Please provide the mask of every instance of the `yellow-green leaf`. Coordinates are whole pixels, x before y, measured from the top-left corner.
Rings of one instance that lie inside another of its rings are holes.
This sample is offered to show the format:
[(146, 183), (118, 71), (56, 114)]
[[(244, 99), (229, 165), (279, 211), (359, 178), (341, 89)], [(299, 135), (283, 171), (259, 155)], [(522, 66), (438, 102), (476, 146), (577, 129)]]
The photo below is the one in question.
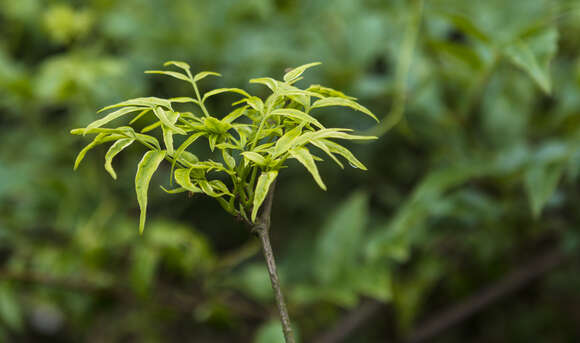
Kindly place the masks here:
[(273, 115), (278, 115), (292, 118), (301, 121), (314, 124), (320, 128), (323, 128), (323, 126), (318, 120), (306, 113), (302, 111), (296, 109), (286, 108), (279, 108), (281, 109), (276, 109), (270, 112), (272, 116)]
[(104, 117), (89, 124), (86, 129), (87, 130), (94, 128), (98, 128), (122, 116), (132, 112), (143, 110), (143, 107), (139, 107), (131, 106), (129, 107), (125, 107), (110, 113)]
[(135, 179), (135, 188), (140, 209), (141, 210), (139, 226), (139, 233), (143, 232), (146, 219), (147, 203), (147, 194), (151, 178), (167, 154), (165, 151), (148, 151), (139, 163)]
[(269, 189), (271, 185), (278, 175), (278, 171), (270, 171), (266, 172), (263, 172), (258, 179), (256, 186), (256, 188), (254, 193), (253, 206), (252, 210), (251, 217), (252, 222), (255, 222), (258, 211), (265, 199), (268, 193)]
[(255, 152), (248, 151), (246, 152), (242, 152), (242, 155), (248, 160), (254, 163), (259, 166), (265, 166), (266, 162), (266, 159), (261, 155)]
[(170, 128), (176, 133), (178, 134), (185, 135), (186, 133), (184, 130), (174, 125), (175, 121), (173, 121), (174, 117), (176, 119), (178, 118), (173, 115), (177, 113), (175, 112), (167, 112), (161, 107), (156, 107), (155, 106), (154, 111), (155, 114), (162, 123), (164, 125)]
[(187, 63), (179, 61), (168, 61), (164, 63), (164, 66), (173, 65), (186, 71), (190, 69), (190, 67)]
[(294, 81), (300, 77), (306, 69), (313, 67), (321, 64), (321, 62), (312, 62), (314, 63), (310, 63), (302, 65), (293, 69), (287, 73), (283, 76), (284, 81), (290, 83)]
[(296, 148), (289, 150), (290, 155), (294, 158), (298, 160), (311, 174), (318, 185), (324, 190), (326, 190), (326, 187), (324, 183), (321, 178), (316, 165), (313, 157), (310, 153), (308, 149), (303, 147), (296, 147)]
[(202, 71), (204, 72), (197, 73), (194, 77), (193, 81), (195, 82), (199, 81), (208, 76), (216, 76), (221, 77), (221, 74), (214, 72), (206, 71)]
[(241, 89), (237, 88), (218, 88), (220, 89), (215, 89), (207, 92), (203, 95), (202, 102), (203, 102), (208, 98), (214, 95), (216, 95), (227, 92), (236, 93), (240, 94), (246, 97), (250, 97), (250, 95), (245, 91)]
[(202, 189), (200, 189), (193, 184), (190, 177), (191, 169), (176, 169), (174, 174), (176, 182), (185, 189), (191, 192), (196, 193), (200, 193)]
[(124, 136), (114, 135), (110, 135), (107, 133), (99, 133), (93, 140), (93, 141), (83, 148), (79, 153), (76, 158), (73, 169), (76, 170), (84, 158), (87, 152), (96, 146), (103, 143), (118, 139)]
[(334, 106), (338, 106), (349, 107), (353, 109), (364, 113), (372, 118), (378, 122), (379, 121), (377, 118), (370, 110), (354, 101), (346, 98), (334, 97), (326, 97), (328, 98), (323, 98), (316, 101), (312, 104), (312, 109), (316, 108)]
[(117, 179), (116, 173), (112, 166), (112, 161), (115, 156), (135, 141), (135, 139), (130, 138), (118, 139), (111, 147), (110, 147), (105, 156), (105, 164), (104, 166), (106, 171), (111, 175), (113, 179)]
[(359, 161), (348, 149), (334, 142), (327, 140), (320, 140), (332, 152), (338, 154), (342, 156), (349, 162), (352, 167), (364, 170), (367, 170), (366, 166)]
[(147, 74), (160, 74), (176, 78), (184, 81), (189, 82), (191, 81), (188, 76), (178, 72), (167, 71), (149, 70), (144, 72)]

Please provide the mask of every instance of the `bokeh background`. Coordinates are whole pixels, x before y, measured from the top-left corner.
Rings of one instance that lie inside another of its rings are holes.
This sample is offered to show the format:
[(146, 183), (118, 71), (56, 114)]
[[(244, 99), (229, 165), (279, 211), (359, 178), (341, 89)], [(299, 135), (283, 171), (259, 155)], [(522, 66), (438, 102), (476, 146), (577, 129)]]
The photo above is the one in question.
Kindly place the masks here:
[[(337, 108), (320, 116), (321, 121), (380, 135), (375, 143), (349, 145), (370, 170), (340, 169), (326, 161), (320, 167), (329, 191), (321, 191), (302, 168), (295, 165), (281, 173), (273, 210), (273, 242), (291, 315), (301, 342), (573, 342), (580, 339), (580, 188), (580, 3), (575, 0), (409, 0), (244, 0), (170, 0), (94, 0), (80, 1), (0, 0), (0, 342), (282, 342), (282, 338), (266, 270), (256, 241), (241, 224), (224, 214), (214, 199), (164, 194), (156, 185), (168, 185), (167, 168), (154, 178), (150, 192), (149, 223), (144, 235), (138, 235), (138, 209), (132, 181), (142, 150), (134, 146), (115, 160), (119, 178), (115, 183), (103, 169), (104, 147), (90, 153), (76, 173), (71, 170), (76, 153), (89, 141), (69, 134), (69, 130), (92, 122), (99, 107), (135, 96), (188, 96), (188, 88), (168, 78), (143, 74), (144, 69), (158, 69), (165, 60), (185, 60), (196, 70), (215, 70), (224, 77), (204, 80), (204, 87), (242, 87), (261, 94), (262, 88), (246, 83), (250, 77), (282, 76), (286, 68), (318, 60), (324, 63), (306, 74), (301, 86), (320, 83), (353, 95), (383, 119), (379, 127), (366, 117)], [(231, 99), (222, 97), (211, 105), (216, 113), (228, 107)]]

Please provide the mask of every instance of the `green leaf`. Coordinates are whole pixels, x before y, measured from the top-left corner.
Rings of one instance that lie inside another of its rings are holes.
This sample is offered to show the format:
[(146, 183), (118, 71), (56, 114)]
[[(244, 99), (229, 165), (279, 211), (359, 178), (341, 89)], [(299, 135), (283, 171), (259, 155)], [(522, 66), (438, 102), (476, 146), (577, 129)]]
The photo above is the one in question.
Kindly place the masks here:
[(187, 63), (179, 61), (168, 61), (163, 64), (165, 66), (173, 65), (177, 67), (187, 71), (190, 70), (190, 67)]
[(191, 81), (188, 76), (178, 72), (167, 71), (149, 70), (144, 72), (147, 74), (160, 74), (176, 78), (187, 82), (191, 82)]
[(369, 110), (365, 107), (352, 100), (344, 98), (336, 97), (326, 97), (328, 98), (323, 98), (316, 101), (312, 104), (312, 109), (316, 108), (334, 106), (338, 106), (349, 107), (355, 110), (362, 112), (375, 120), (379, 122), (376, 116)]
[(178, 103), (192, 103), (199, 104), (199, 101), (193, 98), (189, 97), (176, 97), (168, 99), (168, 100), (173, 103), (173, 102)]
[(303, 122), (312, 123), (320, 128), (324, 128), (322, 124), (317, 120), (313, 117), (302, 111), (296, 109), (286, 108), (279, 108), (281, 109), (276, 109), (270, 112), (271, 115), (278, 115), (288, 117), (295, 119), (298, 119), (298, 121)]
[(188, 190), (182, 187), (177, 188), (169, 190), (165, 188), (162, 186), (159, 187), (165, 192), (169, 194), (176, 194), (181, 193), (189, 191)]
[(171, 111), (166, 111), (161, 107), (156, 107), (155, 106), (154, 111), (155, 114), (162, 123), (164, 125), (173, 130), (176, 134), (186, 135), (186, 132), (182, 129), (178, 127), (174, 124), (177, 119), (179, 115), (175, 112)]
[(110, 109), (119, 107), (132, 106), (139, 106), (144, 107), (153, 108), (157, 106), (161, 106), (169, 109), (171, 108), (171, 104), (169, 100), (155, 97), (139, 97), (141, 98), (136, 98), (128, 100), (115, 104), (107, 106), (99, 110), (98, 113)]
[(265, 166), (267, 162), (265, 158), (261, 155), (255, 152), (247, 151), (246, 152), (242, 152), (242, 155), (248, 160), (261, 167)]
[(276, 141), (272, 155), (275, 158), (283, 154), (293, 147), (295, 142), (297, 138), (301, 134), (302, 126), (297, 126), (287, 132)]
[(305, 64), (295, 68), (288, 72), (283, 76), (284, 81), (290, 83), (291, 83), (300, 77), (304, 72), (306, 69), (322, 64), (319, 62), (315, 62), (311, 63)]
[(330, 151), (334, 153), (338, 154), (344, 157), (350, 164), (353, 168), (357, 168), (363, 170), (367, 170), (366, 166), (359, 161), (348, 149), (334, 142), (327, 140), (322, 140), (322, 143), (327, 146)]
[(203, 95), (202, 102), (205, 102), (206, 99), (212, 96), (227, 92), (237, 93), (242, 95), (248, 98), (251, 97), (247, 92), (241, 89), (237, 88), (218, 88), (220, 89), (215, 89), (207, 92)]
[[(168, 154), (172, 155), (174, 150), (173, 145), (173, 138), (174, 130), (166, 125), (162, 125), (162, 130), (164, 142), (167, 150)], [(179, 114), (175, 112), (164, 112), (167, 121), (173, 125), (176, 123), (179, 117)]]
[(263, 77), (265, 78), (258, 78), (250, 79), (249, 83), (256, 83), (266, 85), (272, 92), (276, 92), (278, 88), (278, 81), (268, 77)]
[(141, 244), (132, 250), (132, 261), (131, 268), (129, 272), (129, 279), (132, 287), (138, 295), (145, 297), (148, 294), (154, 281), (155, 273), (160, 256), (157, 250)]
[(244, 114), (244, 113), (247, 108), (247, 106), (243, 106), (243, 107), (236, 108), (235, 110), (231, 112), (222, 119), (222, 122), (227, 123), (231, 123)]
[(110, 113), (104, 117), (89, 124), (86, 129), (89, 130), (89, 129), (98, 128), (120, 117), (133, 112), (143, 110), (143, 107), (135, 107), (131, 106), (129, 107), (125, 107), (123, 108)]
[(227, 151), (228, 150), (223, 149), (222, 152), (222, 156), (226, 164), (230, 169), (234, 169), (236, 165), (236, 161), (235, 160)]
[(324, 190), (326, 190), (326, 187), (322, 180), (320, 176), (312, 155), (307, 148), (303, 147), (296, 147), (296, 148), (289, 150), (290, 155), (294, 158), (298, 160), (311, 174), (318, 185)]
[(99, 133), (93, 140), (93, 141), (83, 148), (79, 153), (76, 158), (74, 165), (73, 170), (76, 170), (84, 158), (87, 152), (96, 146), (104, 143), (110, 141), (115, 140), (119, 138), (119, 136), (114, 136), (107, 133)]
[(348, 99), (353, 100), (357, 100), (356, 98), (345, 95), (344, 93), (337, 90), (319, 85), (311, 85), (307, 90), (307, 91), (320, 94), (321, 95), (325, 97), (336, 97)]
[(158, 121), (159, 122), (156, 122), (147, 126), (142, 129), (141, 128), (141, 133), (146, 133), (151, 131), (157, 128), (162, 126), (162, 122)]
[(504, 51), (511, 61), (517, 66), (523, 69), (540, 87), (547, 94), (551, 94), (550, 62), (557, 50), (558, 31), (554, 28), (550, 28), (532, 36), (522, 38), (506, 46)]
[(19, 295), (18, 297), (19, 292), (11, 286), (11, 285), (4, 281), (5, 282), (0, 282), (0, 320), (10, 328), (14, 330), (18, 331), (22, 329), (24, 324), (22, 310), (21, 305), (18, 301)]
[(116, 174), (112, 166), (112, 161), (115, 156), (135, 141), (135, 139), (130, 138), (118, 139), (111, 147), (110, 147), (105, 156), (105, 170), (111, 175), (113, 179), (117, 178)]
[(147, 201), (147, 194), (150, 181), (153, 175), (166, 155), (166, 151), (148, 151), (143, 157), (141, 161), (139, 162), (135, 180), (135, 187), (138, 201), (141, 212), (140, 218), (139, 231), (141, 235), (143, 231), (146, 219)]
[(221, 77), (221, 74), (214, 72), (207, 71), (203, 71), (203, 72), (198, 73), (194, 76), (193, 81), (196, 82), (201, 80), (208, 76), (214, 76)]
[(339, 279), (340, 276), (344, 276), (351, 268), (359, 268), (357, 261), (362, 247), (360, 246), (362, 237), (367, 224), (368, 212), (368, 197), (366, 193), (362, 192), (355, 192), (342, 202), (334, 212), (328, 216), (328, 219), (322, 227), (316, 246), (314, 262), (315, 274), (321, 283), (326, 284), (331, 284)]
[(487, 43), (491, 43), (491, 38), (484, 31), (477, 27), (469, 17), (463, 15), (452, 13), (442, 13), (455, 27), (459, 29), (464, 33), (478, 39), (483, 42)]
[(175, 167), (177, 161), (180, 157), (183, 152), (200, 137), (201, 137), (206, 133), (196, 133), (188, 137), (178, 148), (175, 153), (174, 161), (172, 162), (171, 171), (171, 175), (173, 175), (173, 171)]
[(537, 164), (530, 167), (525, 171), (524, 180), (525, 188), (528, 194), (530, 204), (534, 217), (539, 217), (544, 206), (552, 196), (560, 180), (564, 167), (561, 163), (553, 163), (551, 164)]
[(255, 96), (253, 96), (242, 100), (244, 100), (250, 107), (251, 107), (255, 110), (260, 113), (263, 113), (264, 111), (264, 105), (263, 101), (259, 98)]
[(151, 110), (149, 107), (141, 112), (136, 116), (129, 122), (130, 126), (132, 124), (141, 118)]
[(344, 166), (338, 159), (322, 141), (314, 140), (312, 140), (308, 142), (315, 146), (324, 151), (328, 156), (332, 158), (334, 162), (338, 164), (341, 169), (345, 168), (344, 167)]
[(175, 175), (175, 179), (178, 184), (188, 191), (195, 193), (201, 193), (201, 189), (200, 189), (192, 184), (190, 176), (191, 170), (192, 169), (176, 169), (174, 175)]
[(268, 172), (262, 172), (257, 182), (256, 187), (254, 194), (253, 206), (252, 210), (251, 217), (252, 222), (255, 222), (258, 211), (265, 199), (268, 193), (269, 189), (271, 185), (278, 175), (278, 171), (270, 171)]

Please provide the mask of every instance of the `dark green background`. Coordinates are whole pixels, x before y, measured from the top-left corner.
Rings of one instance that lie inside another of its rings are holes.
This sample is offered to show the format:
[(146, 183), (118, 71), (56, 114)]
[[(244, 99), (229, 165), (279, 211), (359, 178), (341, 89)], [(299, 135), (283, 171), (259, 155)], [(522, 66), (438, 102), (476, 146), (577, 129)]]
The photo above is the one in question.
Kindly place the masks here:
[[(146, 69), (158, 69), (166, 59), (190, 62), (193, 71), (210, 70), (222, 73), (224, 78), (204, 80), (204, 87), (241, 87), (259, 93), (261, 88), (247, 83), (248, 78), (265, 76), (282, 77), (285, 68), (319, 60), (324, 64), (306, 73), (301, 86), (318, 83), (352, 94), (384, 120), (379, 128), (366, 117), (336, 107), (319, 115), (324, 124), (380, 133), (378, 142), (348, 145), (370, 170), (340, 169), (326, 161), (319, 167), (329, 189), (323, 193), (302, 168), (294, 164), (280, 174), (273, 212), (273, 241), (290, 310), (301, 342), (310, 342), (332, 329), (345, 317), (372, 303), (374, 311), (344, 337), (346, 342), (402, 341), (420, 332), (445, 309), (479, 295), (482, 289), (524, 269), (539, 276), (426, 341), (441, 342), (572, 342), (580, 337), (579, 190), (580, 148), (580, 2), (572, 0), (402, 1), (303, 0), (187, 1), (122, 0), (60, 1), (0, 0), (0, 342), (280, 342), (281, 336), (267, 274), (255, 239), (211, 198), (164, 194), (157, 185), (168, 185), (168, 167), (155, 177), (150, 192), (149, 222), (143, 237), (137, 233), (138, 208), (132, 184), (137, 162), (144, 151), (132, 146), (114, 162), (120, 178), (115, 183), (103, 169), (104, 148), (91, 152), (76, 173), (71, 170), (75, 155), (88, 140), (70, 135), (69, 130), (92, 122), (99, 107), (135, 96), (189, 96), (187, 87), (167, 78), (141, 73)], [(214, 113), (224, 113), (233, 99), (226, 96), (211, 104)], [(555, 268), (541, 270), (544, 253), (559, 256)]]

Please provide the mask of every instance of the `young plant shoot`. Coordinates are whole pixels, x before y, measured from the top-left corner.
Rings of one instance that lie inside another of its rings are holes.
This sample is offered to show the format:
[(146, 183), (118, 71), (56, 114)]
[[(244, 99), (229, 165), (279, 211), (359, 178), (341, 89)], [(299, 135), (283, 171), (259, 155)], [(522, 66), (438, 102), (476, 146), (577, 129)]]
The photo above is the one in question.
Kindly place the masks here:
[[(219, 88), (202, 93), (198, 85), (204, 78), (221, 74), (205, 71), (193, 75), (187, 63), (171, 61), (164, 64), (176, 70), (147, 71), (146, 73), (166, 75), (188, 83), (193, 89), (193, 97), (179, 97), (167, 99), (152, 97), (135, 98), (102, 108), (99, 112), (109, 111), (105, 116), (91, 123), (85, 128), (72, 129), (71, 133), (77, 135), (95, 134), (94, 140), (78, 154), (73, 168), (77, 168), (89, 150), (100, 144), (112, 143), (105, 156), (105, 170), (116, 180), (116, 173), (111, 164), (115, 156), (133, 143), (139, 143), (147, 149), (137, 167), (135, 186), (140, 211), (139, 232), (143, 233), (146, 220), (147, 194), (151, 178), (164, 160), (171, 168), (171, 183), (176, 182), (176, 188), (164, 191), (171, 194), (185, 192), (204, 194), (217, 200), (227, 212), (248, 224), (252, 231), (260, 238), (287, 343), (295, 342), (277, 274), (275, 262), (269, 239), (271, 206), (276, 178), (288, 159), (294, 159), (304, 166), (321, 189), (327, 189), (315, 164), (322, 159), (312, 153), (313, 148), (318, 149), (343, 168), (342, 158), (355, 168), (366, 170), (365, 166), (346, 148), (335, 140), (369, 140), (377, 137), (353, 135), (348, 128), (326, 128), (314, 115), (318, 108), (337, 106), (349, 107), (377, 120), (373, 113), (342, 92), (318, 85), (312, 85), (304, 90), (293, 85), (302, 78), (303, 71), (320, 63), (310, 63), (293, 69), (286, 73), (281, 81), (266, 77), (251, 79), (250, 83), (263, 84), (272, 92), (265, 100), (238, 88)], [(233, 104), (233, 111), (222, 116), (214, 115), (206, 106), (207, 99), (225, 92), (236, 93), (242, 98)], [(218, 160), (201, 160), (187, 149), (193, 144), (207, 144)], [(138, 132), (131, 125), (147, 116), (155, 121)], [(104, 126), (129, 115), (129, 125), (110, 128)], [(191, 112), (176, 111), (174, 105), (178, 103), (190, 103), (194, 107)], [(174, 136), (183, 136), (181, 145), (174, 145)], [(156, 131), (160, 134), (154, 137), (151, 133)]]

